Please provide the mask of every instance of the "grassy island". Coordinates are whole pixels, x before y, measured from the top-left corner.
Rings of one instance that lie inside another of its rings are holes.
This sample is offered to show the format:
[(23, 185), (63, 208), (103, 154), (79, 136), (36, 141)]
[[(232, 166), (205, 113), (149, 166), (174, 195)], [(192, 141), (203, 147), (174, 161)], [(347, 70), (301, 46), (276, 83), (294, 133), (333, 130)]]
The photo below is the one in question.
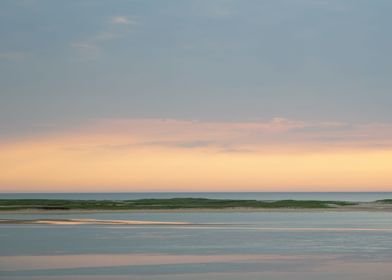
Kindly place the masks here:
[(31, 209), (40, 210), (156, 210), (179, 209), (214, 209), (237, 208), (295, 208), (306, 209), (333, 208), (354, 205), (357, 203), (341, 201), (296, 200), (263, 201), (253, 200), (236, 200), (216, 199), (194, 198), (174, 198), (170, 199), (150, 199), (128, 200), (68, 200), (46, 199), (0, 199), (0, 210), (27, 210)]
[(377, 200), (376, 202), (379, 203), (392, 204), (392, 199), (385, 199), (381, 200)]

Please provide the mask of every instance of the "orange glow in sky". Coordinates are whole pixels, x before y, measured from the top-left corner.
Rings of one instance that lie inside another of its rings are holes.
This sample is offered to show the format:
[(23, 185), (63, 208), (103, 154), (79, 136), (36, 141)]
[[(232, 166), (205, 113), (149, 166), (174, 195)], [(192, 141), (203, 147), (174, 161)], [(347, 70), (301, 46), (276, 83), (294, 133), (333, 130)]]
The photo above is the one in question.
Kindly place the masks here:
[(32, 192), (37, 191), (50, 192), (163, 191), (391, 191), (392, 173), (392, 149), (388, 144), (390, 127), (382, 124), (362, 125), (347, 129), (345, 124), (333, 123), (324, 123), (312, 124), (281, 119), (275, 119), (271, 121), (242, 123), (231, 122), (221, 123), (150, 119), (144, 120), (103, 120), (72, 130), (0, 143), (0, 190), (7, 192)]

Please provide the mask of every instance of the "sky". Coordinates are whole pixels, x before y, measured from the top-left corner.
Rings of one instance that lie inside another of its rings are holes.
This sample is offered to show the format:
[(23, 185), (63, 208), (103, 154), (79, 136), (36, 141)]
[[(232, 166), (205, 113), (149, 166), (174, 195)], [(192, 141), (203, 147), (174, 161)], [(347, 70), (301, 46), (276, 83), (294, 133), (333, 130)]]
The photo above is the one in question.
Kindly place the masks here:
[(0, 192), (74, 192), (149, 191), (392, 191), (392, 71), (391, 0), (117, 0), (113, 1), (95, 0), (66, 1), (54, 0), (1, 0), (0, 5)]

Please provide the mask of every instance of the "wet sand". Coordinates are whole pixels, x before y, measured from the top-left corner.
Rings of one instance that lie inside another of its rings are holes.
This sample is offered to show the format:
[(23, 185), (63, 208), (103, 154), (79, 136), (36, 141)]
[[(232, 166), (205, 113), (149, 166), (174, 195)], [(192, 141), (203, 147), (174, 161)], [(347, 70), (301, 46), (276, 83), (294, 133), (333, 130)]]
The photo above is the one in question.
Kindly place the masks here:
[(86, 219), (33, 219), (29, 220), (9, 219), (0, 219), (0, 224), (35, 224), (58, 225), (115, 225), (189, 225), (192, 223), (184, 222), (173, 222), (147, 221), (125, 220), (108, 220)]

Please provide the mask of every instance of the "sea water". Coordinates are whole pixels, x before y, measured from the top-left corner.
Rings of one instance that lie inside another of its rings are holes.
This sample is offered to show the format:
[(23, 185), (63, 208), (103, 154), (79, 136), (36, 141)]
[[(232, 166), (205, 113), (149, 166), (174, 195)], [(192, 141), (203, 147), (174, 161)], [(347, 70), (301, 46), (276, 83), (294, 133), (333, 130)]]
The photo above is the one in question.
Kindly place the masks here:
[[(193, 223), (189, 225), (141, 225), (137, 226), (111, 225), (52, 225), (4, 224), (0, 225), (0, 279), (11, 280), (33, 280), (116, 279), (166, 280), (227, 279), (310, 280), (345, 279), (366, 280), (392, 280), (392, 213), (388, 212), (200, 212), (184, 213), (175, 213), (99, 213), (41, 214), (1, 214), (0, 218), (9, 219), (85, 219), (112, 220), (176, 221)], [(374, 194), (366, 198), (388, 198), (384, 194), (379, 197)], [(331, 199), (326, 195), (317, 199)], [(354, 200), (358, 201), (358, 196), (353, 193)], [(131, 194), (129, 199), (135, 199)]]

